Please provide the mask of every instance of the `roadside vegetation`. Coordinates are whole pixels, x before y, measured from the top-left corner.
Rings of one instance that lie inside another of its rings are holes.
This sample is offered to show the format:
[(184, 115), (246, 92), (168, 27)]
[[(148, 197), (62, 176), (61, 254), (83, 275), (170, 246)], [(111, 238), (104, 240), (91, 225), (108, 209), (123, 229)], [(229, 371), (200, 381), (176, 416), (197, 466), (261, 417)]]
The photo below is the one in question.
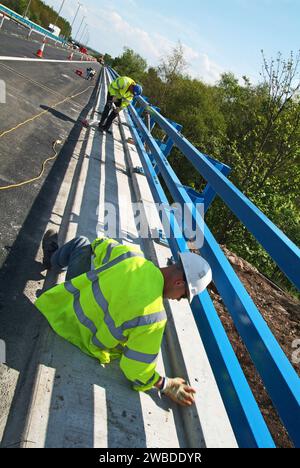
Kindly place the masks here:
[[(262, 51), (261, 83), (253, 84), (245, 75), (241, 83), (232, 73), (224, 73), (216, 85), (210, 85), (199, 79), (192, 79), (186, 72), (187, 65), (180, 42), (170, 55), (163, 59), (157, 68), (149, 68), (146, 61), (132, 50), (126, 48), (120, 57), (114, 58), (106, 54), (105, 59), (106, 63), (113, 66), (120, 74), (126, 74), (143, 83), (145, 94), (153, 104), (157, 105), (165, 116), (183, 125), (183, 134), (201, 151), (229, 165), (233, 169), (229, 179), (252, 201), (296, 244), (300, 246), (300, 105), (299, 94), (300, 86), (299, 67), (300, 55), (291, 53), (286, 59), (279, 53), (275, 59), (267, 60)], [(217, 199), (207, 215), (207, 222), (219, 242), (248, 261), (278, 285), (296, 294), (294, 289), (269, 256), (254, 238), (230, 212), (220, 199)], [(201, 192), (205, 183), (195, 170), (178, 150), (174, 149), (170, 158), (170, 162), (184, 184), (189, 186)]]
[[(43, 27), (47, 29), (49, 25), (55, 23), (58, 13), (54, 9), (47, 5), (41, 0), (32, 0), (27, 16), (31, 20)], [(1, 3), (6, 6), (12, 10), (16, 11), (18, 14), (23, 15), (26, 11), (28, 3), (28, 0), (1, 0)], [(65, 19), (60, 16), (57, 22), (57, 26), (61, 29), (61, 35), (67, 38), (69, 38), (71, 34), (71, 26), (69, 22)]]
[[(229, 179), (274, 222), (295, 244), (300, 245), (300, 60), (300, 52), (285, 58), (280, 53), (273, 59), (267, 59), (262, 50), (261, 82), (253, 84), (246, 75), (240, 80), (231, 73), (224, 73), (215, 85), (206, 84), (203, 80), (190, 77), (186, 72), (187, 67), (182, 46), (179, 42), (168, 57), (163, 57), (158, 67), (149, 67), (146, 60), (131, 49), (125, 48), (121, 56), (113, 58), (108, 54), (104, 55), (105, 63), (113, 67), (122, 75), (128, 75), (143, 84), (145, 94), (153, 105), (157, 105), (165, 116), (183, 125), (183, 133), (199, 150), (229, 165), (233, 169)], [(207, 216), (206, 221), (219, 242), (249, 262), (281, 287), (299, 296), (292, 286), (262, 247), (220, 200), (216, 199)], [(184, 184), (202, 192), (205, 182), (176, 148), (172, 151), (170, 162)], [(28, 17), (45, 28), (56, 21), (57, 12), (40, 0), (32, 0)], [(21, 14), (26, 11), (28, 0), (2, 0), (3, 4)], [(63, 36), (70, 37), (72, 26), (63, 18), (59, 18), (57, 25), (61, 28)]]

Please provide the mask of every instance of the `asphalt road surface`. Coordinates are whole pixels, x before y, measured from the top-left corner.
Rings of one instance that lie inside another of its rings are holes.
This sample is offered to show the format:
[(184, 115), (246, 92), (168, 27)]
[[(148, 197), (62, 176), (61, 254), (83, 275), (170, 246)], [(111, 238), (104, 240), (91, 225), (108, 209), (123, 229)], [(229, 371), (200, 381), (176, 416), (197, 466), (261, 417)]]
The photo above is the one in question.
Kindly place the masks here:
[[(0, 80), (5, 83), (6, 93), (6, 103), (0, 103), (0, 187), (16, 183), (35, 176), (40, 172), (42, 162), (48, 157), (52, 155), (52, 142), (59, 138), (64, 140), (75, 128), (80, 129), (78, 123), (86, 114), (92, 104), (91, 98), (96, 82), (91, 83), (78, 76), (75, 72), (79, 68), (85, 71), (87, 64), (28, 62), (0, 61)], [(17, 189), (0, 192), (0, 269), (3, 264), (7, 254), (18, 234), (34, 201), (39, 193), (51, 169), (51, 164), (47, 167), (44, 177), (36, 183)], [(9, 35), (1, 35), (0, 40), (1, 47), (0, 56), (4, 47), (12, 53), (18, 48), (21, 42), (24, 50), (29, 56), (32, 49), (32, 43)], [(1, 137), (1, 133), (12, 128), (43, 111), (48, 110), (49, 112), (37, 119)], [(53, 106), (67, 97), (81, 92), (85, 91), (81, 95), (53, 109)], [(52, 58), (61, 59), (62, 50), (51, 49)], [(97, 63), (92, 65), (97, 69), (99, 77), (100, 67)]]
[[(27, 366), (39, 333), (39, 327), (42, 319), (23, 293), (26, 285), (43, 281), (45, 275), (41, 264), (35, 260), (57, 196), (82, 129), (81, 123), (95, 103), (97, 84), (101, 69), (100, 64), (92, 64), (97, 70), (97, 78), (93, 84), (75, 74), (77, 68), (86, 69), (86, 64), (61, 63), (14, 61), (2, 60), (0, 64), (0, 80), (6, 84), (6, 103), (0, 103), (0, 187), (18, 183), (37, 176), (40, 172), (43, 161), (53, 155), (52, 146), (53, 140), (63, 139), (57, 159), (46, 166), (45, 172), (40, 180), (25, 186), (0, 192), (0, 339), (5, 341), (7, 348), (7, 365), (14, 372), (8, 372), (6, 367), (0, 366), (0, 416), (8, 405), (9, 397), (14, 388), (11, 379), (15, 371), (19, 376), (15, 396), (20, 392), (25, 394), (24, 389), (29, 378)], [(25, 56), (32, 57), (36, 44), (0, 31), (0, 55)], [(10, 414), (10, 418), (25, 418), (27, 401)], [(49, 47), (50, 58), (57, 59), (65, 58), (66, 51)], [(84, 91), (80, 95), (54, 108), (56, 104), (66, 98)], [(32, 121), (15, 128), (45, 110), (49, 111)], [(11, 435), (18, 439), (21, 435)]]
[[(0, 30), (0, 56), (26, 57), (30, 58), (34, 58), (36, 53), (43, 41), (43, 35), (33, 32), (28, 40), (27, 38), (29, 30), (13, 21), (5, 19), (3, 26)], [(55, 46), (53, 41), (49, 39), (45, 47), (44, 58), (49, 59), (66, 60), (70, 54), (70, 50), (63, 47), (59, 44)], [(74, 60), (80, 60), (81, 56), (78, 52), (74, 51)]]
[[(78, 65), (54, 63), (41, 63), (9, 62), (1, 61), (0, 66), (0, 79), (6, 83), (6, 104), (0, 104), (0, 133), (10, 129), (45, 110), (49, 110), (46, 114), (16, 129), (0, 138), (0, 186), (4, 186), (17, 183), (36, 176), (39, 172), (43, 161), (52, 154), (52, 142), (57, 139), (65, 139), (75, 127), (81, 129), (79, 123), (94, 89), (94, 85), (75, 74)], [(41, 189), (51, 168), (50, 163), (44, 176), (41, 180), (30, 185), (15, 189), (0, 192), (0, 268), (5, 260), (7, 251), (13, 243), (28, 214), (28, 212)], [(68, 96), (74, 95), (83, 91), (81, 95), (55, 108), (52, 107)]]
[[(6, 103), (0, 103), (0, 187), (16, 183), (35, 176), (40, 172), (42, 162), (48, 157), (52, 155), (52, 142), (59, 138), (64, 140), (73, 130), (77, 136), (81, 127), (77, 124), (86, 114), (92, 104), (91, 98), (96, 82), (92, 83), (80, 78), (75, 72), (79, 68), (85, 71), (87, 64), (35, 62), (4, 61), (0, 61), (0, 80), (5, 84), (6, 94)], [(0, 269), (3, 265), (8, 253), (25, 221), (30, 209), (39, 193), (51, 169), (51, 163), (47, 168), (42, 179), (35, 183), (21, 188), (0, 192)], [(24, 29), (11, 21), (5, 21), (4, 26), (0, 31), (0, 56), (7, 56), (18, 57), (23, 56), (33, 58), (37, 46), (35, 42), (26, 40), (20, 37), (24, 33)], [(46, 50), (45, 56), (51, 59), (61, 60), (66, 58), (67, 51), (49, 46)], [(45, 110), (49, 110), (46, 114), (35, 120), (1, 137), (1, 133), (12, 128)], [(53, 106), (67, 97), (81, 92), (85, 91), (81, 95), (53, 109)], [(99, 77), (100, 65), (96, 63), (92, 65), (97, 69)], [(62, 150), (61, 154), (67, 151), (67, 147)]]

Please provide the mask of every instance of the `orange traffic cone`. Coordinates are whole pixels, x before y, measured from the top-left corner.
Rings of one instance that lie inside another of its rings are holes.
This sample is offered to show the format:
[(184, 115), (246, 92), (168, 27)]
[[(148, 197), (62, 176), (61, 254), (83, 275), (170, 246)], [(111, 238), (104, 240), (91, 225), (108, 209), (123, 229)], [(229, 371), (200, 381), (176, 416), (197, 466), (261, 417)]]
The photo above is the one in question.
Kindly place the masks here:
[(43, 58), (44, 50), (46, 42), (46, 38), (44, 38), (41, 48), (37, 51), (36, 56), (39, 58)]

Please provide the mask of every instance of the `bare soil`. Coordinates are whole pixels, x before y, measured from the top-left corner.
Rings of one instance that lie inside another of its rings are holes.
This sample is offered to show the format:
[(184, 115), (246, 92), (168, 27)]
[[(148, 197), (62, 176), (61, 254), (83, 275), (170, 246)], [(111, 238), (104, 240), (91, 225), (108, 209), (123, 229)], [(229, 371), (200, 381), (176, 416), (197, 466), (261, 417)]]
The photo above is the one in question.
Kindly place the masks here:
[[(247, 262), (228, 250), (225, 246), (223, 250), (238, 276), (261, 313), (263, 317), (291, 363), (300, 377), (300, 364), (292, 363), (292, 355), (295, 351), (293, 344), (294, 340), (300, 339), (300, 302), (283, 291), (258, 272), (259, 271)], [(271, 401), (260, 377), (255, 368), (248, 352), (236, 329), (232, 319), (216, 289), (212, 286), (210, 293), (216, 309), (241, 365), (254, 395), (276, 444), (279, 448), (291, 448), (293, 445)]]

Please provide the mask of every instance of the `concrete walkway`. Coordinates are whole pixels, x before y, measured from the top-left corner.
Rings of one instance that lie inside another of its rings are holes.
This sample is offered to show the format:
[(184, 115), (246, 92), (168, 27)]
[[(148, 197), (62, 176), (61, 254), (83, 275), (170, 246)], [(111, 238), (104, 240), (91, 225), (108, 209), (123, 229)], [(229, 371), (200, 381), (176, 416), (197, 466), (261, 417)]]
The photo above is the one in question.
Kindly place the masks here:
[[(166, 304), (169, 321), (158, 364), (158, 371), (163, 375), (184, 377), (197, 389), (196, 406), (191, 409), (182, 409), (165, 398), (161, 399), (155, 389), (147, 394), (134, 392), (120, 370), (117, 361), (104, 368), (98, 362), (83, 354), (77, 349), (54, 334), (47, 325), (39, 342), (38, 363), (26, 425), (22, 440), (21, 447), (78, 447), (119, 448), (236, 447), (236, 442), (189, 306), (186, 302)], [(89, 130), (89, 137), (72, 202), (64, 208), (56, 206), (51, 218), (50, 227), (62, 219), (62, 234), (67, 230), (67, 235), (62, 235), (61, 240), (65, 241), (77, 235), (86, 235), (91, 241), (104, 229), (104, 203), (109, 202), (115, 206), (122, 231), (119, 241), (140, 245), (146, 257), (163, 267), (171, 254), (169, 249), (149, 241), (144, 242), (139, 238), (135, 225), (131, 203), (142, 200), (150, 230), (160, 226), (159, 220), (149, 216), (154, 203), (146, 178), (131, 171), (141, 164), (135, 147), (126, 143), (131, 134), (123, 114), (120, 122), (113, 125), (113, 136), (103, 135), (93, 129)], [(98, 110), (103, 108), (107, 90), (107, 82), (103, 79), (99, 95)], [(50, 277), (45, 281), (48, 286), (54, 279)]]

